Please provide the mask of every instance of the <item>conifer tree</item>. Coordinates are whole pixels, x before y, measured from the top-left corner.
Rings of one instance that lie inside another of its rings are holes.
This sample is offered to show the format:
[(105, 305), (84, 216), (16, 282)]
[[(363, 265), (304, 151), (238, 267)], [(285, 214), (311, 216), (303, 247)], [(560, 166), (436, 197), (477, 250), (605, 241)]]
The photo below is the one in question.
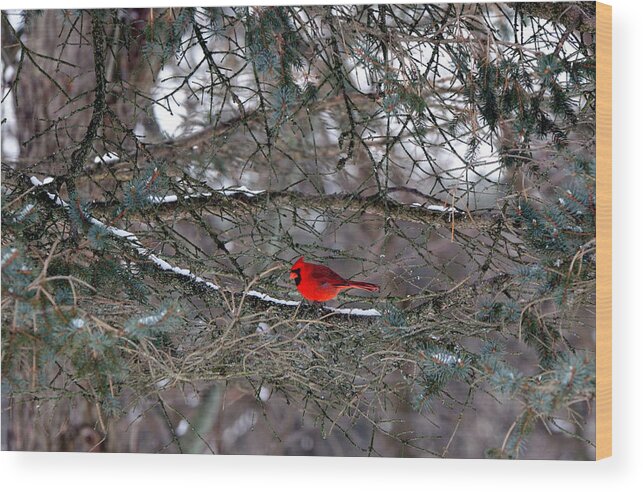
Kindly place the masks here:
[[(594, 329), (596, 270), (595, 213), (595, 33), (593, 3), (545, 7), (532, 4), (446, 4), (25, 11), (3, 11), (2, 288), (2, 359), (3, 427), (17, 430), (5, 445), (7, 449), (95, 449), (123, 452), (128, 418), (164, 429), (135, 449), (168, 452), (244, 452), (222, 410), (239, 392), (282, 452), (305, 452), (287, 448), (286, 430), (272, 412), (281, 406), (351, 454), (459, 457), (552, 458), (530, 440), (554, 439), (573, 458), (593, 457), (592, 411), (595, 394)], [(380, 283), (382, 295), (366, 297), (351, 291), (325, 306), (303, 304), (288, 276), (289, 265), (299, 256), (333, 266), (345, 275)], [(477, 420), (492, 419), (493, 440), (474, 437)], [(82, 406), (85, 420), (63, 433), (63, 423)], [(93, 435), (90, 447), (72, 443), (86, 426)], [(195, 409), (180, 406), (189, 390), (201, 395)], [(21, 439), (27, 427), (53, 438)], [(320, 439), (311, 452), (331, 454)]]

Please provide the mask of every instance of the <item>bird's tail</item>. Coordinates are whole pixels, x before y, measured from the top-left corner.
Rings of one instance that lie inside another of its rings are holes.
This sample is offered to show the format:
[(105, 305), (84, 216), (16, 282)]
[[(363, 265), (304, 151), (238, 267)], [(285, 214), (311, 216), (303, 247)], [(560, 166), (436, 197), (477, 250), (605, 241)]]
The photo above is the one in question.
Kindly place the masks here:
[(369, 291), (374, 292), (379, 292), (381, 288), (377, 285), (371, 283), (354, 281), (350, 281), (349, 284), (349, 288), (355, 288)]

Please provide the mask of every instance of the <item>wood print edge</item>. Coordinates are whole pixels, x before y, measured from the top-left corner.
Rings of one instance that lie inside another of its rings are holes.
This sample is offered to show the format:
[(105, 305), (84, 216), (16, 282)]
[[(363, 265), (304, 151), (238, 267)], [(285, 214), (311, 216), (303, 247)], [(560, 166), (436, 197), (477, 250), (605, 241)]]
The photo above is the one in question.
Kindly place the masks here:
[(596, 128), (597, 134), (596, 161), (597, 174), (596, 178), (597, 208), (596, 218), (597, 224), (597, 276), (596, 301), (596, 461), (612, 455), (612, 246), (611, 242), (612, 234), (612, 145), (611, 141), (612, 111), (611, 103), (612, 91), (612, 6), (596, 2), (597, 96)]

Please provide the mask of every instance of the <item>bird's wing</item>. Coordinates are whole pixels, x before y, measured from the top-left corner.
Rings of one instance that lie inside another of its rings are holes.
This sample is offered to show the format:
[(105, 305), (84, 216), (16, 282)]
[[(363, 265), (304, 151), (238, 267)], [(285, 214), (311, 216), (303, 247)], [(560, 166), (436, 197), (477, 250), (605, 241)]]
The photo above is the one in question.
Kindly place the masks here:
[(326, 284), (338, 287), (348, 285), (347, 281), (331, 269), (323, 265), (318, 265), (313, 269), (311, 271), (311, 277), (317, 280), (322, 284), (326, 283)]

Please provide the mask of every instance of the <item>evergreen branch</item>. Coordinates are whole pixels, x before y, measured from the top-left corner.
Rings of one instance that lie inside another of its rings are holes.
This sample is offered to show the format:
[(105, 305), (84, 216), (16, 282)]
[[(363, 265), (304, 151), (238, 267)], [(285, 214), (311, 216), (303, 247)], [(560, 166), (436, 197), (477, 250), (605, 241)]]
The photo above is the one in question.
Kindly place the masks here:
[[(103, 229), (115, 237), (126, 240), (142, 259), (151, 261), (158, 269), (184, 278), (188, 281), (213, 291), (220, 291), (221, 287), (213, 282), (206, 280), (187, 269), (178, 267), (161, 258), (142, 245), (137, 236), (130, 232), (113, 226), (109, 226), (88, 214), (85, 218), (90, 224)], [(296, 301), (280, 299), (255, 290), (248, 290), (241, 294), (234, 294), (238, 296), (248, 296), (263, 302), (290, 307), (299, 307), (301, 303)], [(339, 315), (372, 317), (381, 315), (379, 311), (372, 309), (344, 308), (335, 308), (324, 305), (324, 309)], [(48, 198), (62, 208), (69, 209), (69, 204), (55, 194), (47, 192)], [(34, 187), (41, 187), (45, 184), (36, 177), (31, 177), (31, 182)]]
[[(495, 210), (477, 210), (468, 213), (456, 207), (442, 205), (417, 203), (404, 204), (386, 196), (382, 198), (379, 194), (364, 196), (348, 193), (340, 193), (321, 196), (314, 196), (294, 191), (255, 191), (232, 187), (227, 189), (213, 190), (179, 196), (174, 194), (150, 198), (150, 204), (167, 209), (166, 213), (174, 214), (178, 211), (198, 206), (211, 210), (233, 210), (241, 206), (245, 210), (264, 210), (268, 207), (283, 210), (309, 209), (348, 213), (355, 216), (368, 215), (379, 217), (394, 217), (398, 220), (439, 227), (447, 225), (453, 220), (462, 224), (462, 227), (475, 229), (479, 231), (487, 231), (499, 226), (505, 220)], [(104, 213), (119, 207), (121, 203), (93, 202), (94, 210)], [(401, 188), (390, 188), (395, 192)]]

